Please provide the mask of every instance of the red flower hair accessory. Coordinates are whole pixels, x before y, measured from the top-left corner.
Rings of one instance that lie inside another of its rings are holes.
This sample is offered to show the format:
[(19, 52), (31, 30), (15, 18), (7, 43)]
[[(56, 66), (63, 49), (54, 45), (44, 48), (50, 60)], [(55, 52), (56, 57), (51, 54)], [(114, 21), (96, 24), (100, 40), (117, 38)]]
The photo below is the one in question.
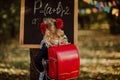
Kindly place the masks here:
[(56, 21), (56, 25), (58, 29), (62, 29), (64, 24), (63, 25), (63, 20), (59, 18), (57, 18)]
[(45, 34), (46, 29), (46, 25), (43, 21), (40, 25), (41, 30), (42, 34)]

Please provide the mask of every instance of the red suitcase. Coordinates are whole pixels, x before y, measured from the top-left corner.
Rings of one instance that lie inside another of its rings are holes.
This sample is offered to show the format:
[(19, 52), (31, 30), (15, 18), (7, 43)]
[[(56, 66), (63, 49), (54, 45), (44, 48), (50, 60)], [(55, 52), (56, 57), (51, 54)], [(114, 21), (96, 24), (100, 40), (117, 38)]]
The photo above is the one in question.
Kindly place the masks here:
[(80, 58), (79, 60), (79, 54), (77, 48), (74, 46), (76, 45), (70, 44), (66, 45), (57, 46), (49, 47), (48, 50), (48, 61), (49, 59), (48, 64), (48, 74), (50, 78), (57, 80), (68, 80), (76, 78), (78, 78), (79, 74), (80, 60), (79, 62)]

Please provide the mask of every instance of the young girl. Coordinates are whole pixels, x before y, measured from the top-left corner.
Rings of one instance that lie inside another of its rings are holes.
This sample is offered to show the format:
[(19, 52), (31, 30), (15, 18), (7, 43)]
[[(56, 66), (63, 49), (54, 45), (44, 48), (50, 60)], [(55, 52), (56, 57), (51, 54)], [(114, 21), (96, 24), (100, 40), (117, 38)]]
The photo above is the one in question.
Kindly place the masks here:
[(40, 25), (41, 31), (43, 35), (43, 40), (41, 41), (41, 45), (40, 52), (36, 55), (35, 60), (35, 65), (37, 69), (40, 73), (39, 78), (39, 80), (45, 80), (44, 72), (45, 74), (44, 68), (42, 64), (43, 64), (43, 60), (42, 62), (43, 59), (47, 61), (48, 59), (48, 49), (47, 51), (48, 47), (53, 46), (63, 45), (68, 44), (68, 41), (66, 35), (65, 36), (63, 29), (62, 31), (63, 26), (63, 22), (62, 19), (58, 18), (56, 19), (50, 18), (46, 18), (44, 19), (43, 20), (43, 21)]

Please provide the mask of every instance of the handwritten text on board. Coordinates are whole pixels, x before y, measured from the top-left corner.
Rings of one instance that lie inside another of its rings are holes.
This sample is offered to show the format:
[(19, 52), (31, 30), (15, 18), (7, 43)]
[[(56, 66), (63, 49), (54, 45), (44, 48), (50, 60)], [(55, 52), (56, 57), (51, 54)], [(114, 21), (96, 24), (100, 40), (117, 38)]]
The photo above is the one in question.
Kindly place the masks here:
[[(46, 5), (44, 7), (42, 1), (41, 0), (37, 0), (36, 2), (35, 0), (34, 7), (34, 13), (35, 15), (38, 10), (40, 12), (38, 13), (43, 13), (45, 17), (47, 14), (51, 14), (55, 13), (61, 16), (62, 17), (64, 15), (69, 15), (70, 13), (70, 8), (68, 7), (69, 6), (63, 7), (61, 2), (58, 2), (57, 7), (53, 7), (49, 6), (49, 3), (46, 3)], [(43, 7), (45, 8), (43, 10), (41, 9)], [(37, 6), (38, 5), (40, 6)]]
[[(62, 18), (65, 14), (66, 15), (72, 14), (70, 12), (70, 8), (67, 6), (63, 7), (62, 3), (59, 1), (56, 7), (49, 6), (49, 3), (46, 3), (44, 7), (43, 4), (44, 3), (40, 0), (36, 0), (34, 3), (34, 16), (38, 11), (38, 13), (42, 13), (45, 15), (43, 16), (54, 14), (60, 15)], [(32, 20), (32, 24), (36, 24), (36, 23), (39, 19), (40, 18), (35, 18)]]

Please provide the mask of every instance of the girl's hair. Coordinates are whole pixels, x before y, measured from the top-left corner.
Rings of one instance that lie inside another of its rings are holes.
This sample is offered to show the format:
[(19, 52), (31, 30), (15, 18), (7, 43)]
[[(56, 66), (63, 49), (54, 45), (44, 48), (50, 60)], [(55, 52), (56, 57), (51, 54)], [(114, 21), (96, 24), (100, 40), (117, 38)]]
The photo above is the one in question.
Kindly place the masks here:
[[(61, 40), (64, 40), (64, 35), (65, 37), (64, 31), (62, 29), (58, 29), (56, 26), (56, 20), (52, 18), (47, 18), (43, 19), (43, 21), (47, 27), (44, 35), (43, 39), (49, 43), (47, 44), (51, 44), (51, 42), (55, 39), (53, 38), (54, 36), (52, 35), (56, 35), (57, 38)], [(52, 27), (53, 27), (55, 29), (55, 33), (53, 33), (48, 29)]]

